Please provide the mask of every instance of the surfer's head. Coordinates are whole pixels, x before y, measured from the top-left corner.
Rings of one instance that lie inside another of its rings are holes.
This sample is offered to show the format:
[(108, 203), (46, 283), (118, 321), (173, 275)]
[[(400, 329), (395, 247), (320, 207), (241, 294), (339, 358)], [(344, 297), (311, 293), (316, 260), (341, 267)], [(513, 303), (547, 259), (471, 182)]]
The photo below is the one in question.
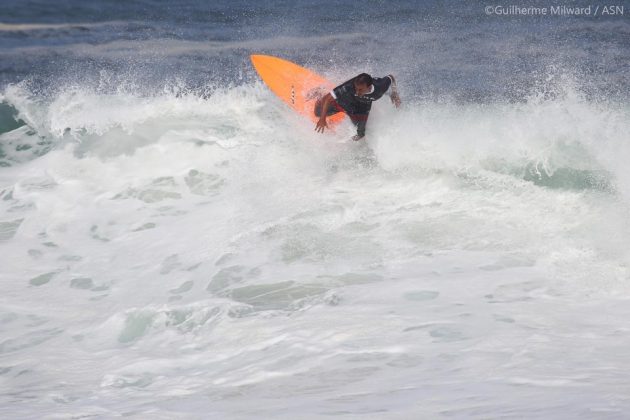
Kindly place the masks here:
[(354, 78), (354, 86), (356, 94), (360, 96), (370, 93), (372, 91), (373, 83), (373, 79), (368, 73), (363, 73)]

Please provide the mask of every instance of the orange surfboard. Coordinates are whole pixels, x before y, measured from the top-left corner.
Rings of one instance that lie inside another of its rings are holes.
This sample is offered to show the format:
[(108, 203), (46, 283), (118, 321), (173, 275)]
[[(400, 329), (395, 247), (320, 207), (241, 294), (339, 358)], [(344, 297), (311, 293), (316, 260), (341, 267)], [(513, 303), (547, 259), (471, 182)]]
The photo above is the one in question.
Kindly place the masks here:
[[(281, 99), (297, 112), (315, 122), (319, 119), (314, 112), (314, 107), (318, 98), (324, 95), (335, 87), (332, 83), (314, 72), (289, 61), (272, 56), (264, 55), (250, 55), (254, 67), (265, 84)], [(344, 119), (346, 113), (340, 112), (327, 118), (328, 126), (332, 128)]]

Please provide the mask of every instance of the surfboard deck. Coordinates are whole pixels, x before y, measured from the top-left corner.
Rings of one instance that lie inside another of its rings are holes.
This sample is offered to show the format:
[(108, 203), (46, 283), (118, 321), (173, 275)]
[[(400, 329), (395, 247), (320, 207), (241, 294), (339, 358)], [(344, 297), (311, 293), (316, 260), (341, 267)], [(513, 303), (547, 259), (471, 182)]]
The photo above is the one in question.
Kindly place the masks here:
[[(297, 113), (306, 117), (315, 123), (319, 119), (314, 112), (314, 107), (318, 98), (324, 95), (334, 88), (333, 83), (312, 71), (287, 60), (272, 56), (264, 55), (250, 55), (252, 64), (263, 81), (275, 94)], [(345, 113), (341, 112), (327, 117), (328, 126), (332, 128), (341, 122), (345, 118)]]

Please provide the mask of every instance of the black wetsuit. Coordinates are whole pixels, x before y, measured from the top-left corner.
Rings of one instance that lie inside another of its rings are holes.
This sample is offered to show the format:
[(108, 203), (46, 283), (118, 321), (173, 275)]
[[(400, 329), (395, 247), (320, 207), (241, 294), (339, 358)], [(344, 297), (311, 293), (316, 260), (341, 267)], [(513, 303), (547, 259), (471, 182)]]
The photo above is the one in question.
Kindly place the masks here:
[[(357, 135), (362, 138), (365, 134), (366, 123), (371, 109), (372, 102), (381, 98), (388, 90), (392, 82), (390, 75), (382, 78), (373, 78), (373, 88), (371, 92), (362, 96), (356, 95), (354, 84), (355, 78), (351, 79), (336, 87), (330, 92), (334, 100), (329, 106), (326, 115), (329, 116), (341, 111), (346, 112), (357, 128)], [(315, 116), (321, 116), (321, 99), (315, 104)]]

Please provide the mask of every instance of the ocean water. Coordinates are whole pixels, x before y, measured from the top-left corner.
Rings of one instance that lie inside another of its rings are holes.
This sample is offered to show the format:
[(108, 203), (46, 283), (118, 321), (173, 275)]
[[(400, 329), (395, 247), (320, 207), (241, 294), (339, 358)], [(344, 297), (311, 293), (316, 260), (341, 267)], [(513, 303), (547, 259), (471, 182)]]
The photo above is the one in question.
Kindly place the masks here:
[[(8, 419), (216, 419), (627, 418), (630, 407), (630, 324), (630, 166), (630, 3), (620, 2), (624, 15), (574, 16), (510, 16), (485, 14), (486, 2), (421, 2), (191, 1), (4, 1), (0, 20), (0, 417)], [(253, 53), (277, 55), (305, 65), (340, 83), (360, 72), (396, 76), (404, 106), (397, 111), (385, 97), (373, 106), (366, 142), (352, 143), (353, 126), (346, 122), (335, 133), (317, 134), (312, 124), (291, 113), (258, 79), (247, 58)], [(532, 6), (519, 0), (505, 5)]]

